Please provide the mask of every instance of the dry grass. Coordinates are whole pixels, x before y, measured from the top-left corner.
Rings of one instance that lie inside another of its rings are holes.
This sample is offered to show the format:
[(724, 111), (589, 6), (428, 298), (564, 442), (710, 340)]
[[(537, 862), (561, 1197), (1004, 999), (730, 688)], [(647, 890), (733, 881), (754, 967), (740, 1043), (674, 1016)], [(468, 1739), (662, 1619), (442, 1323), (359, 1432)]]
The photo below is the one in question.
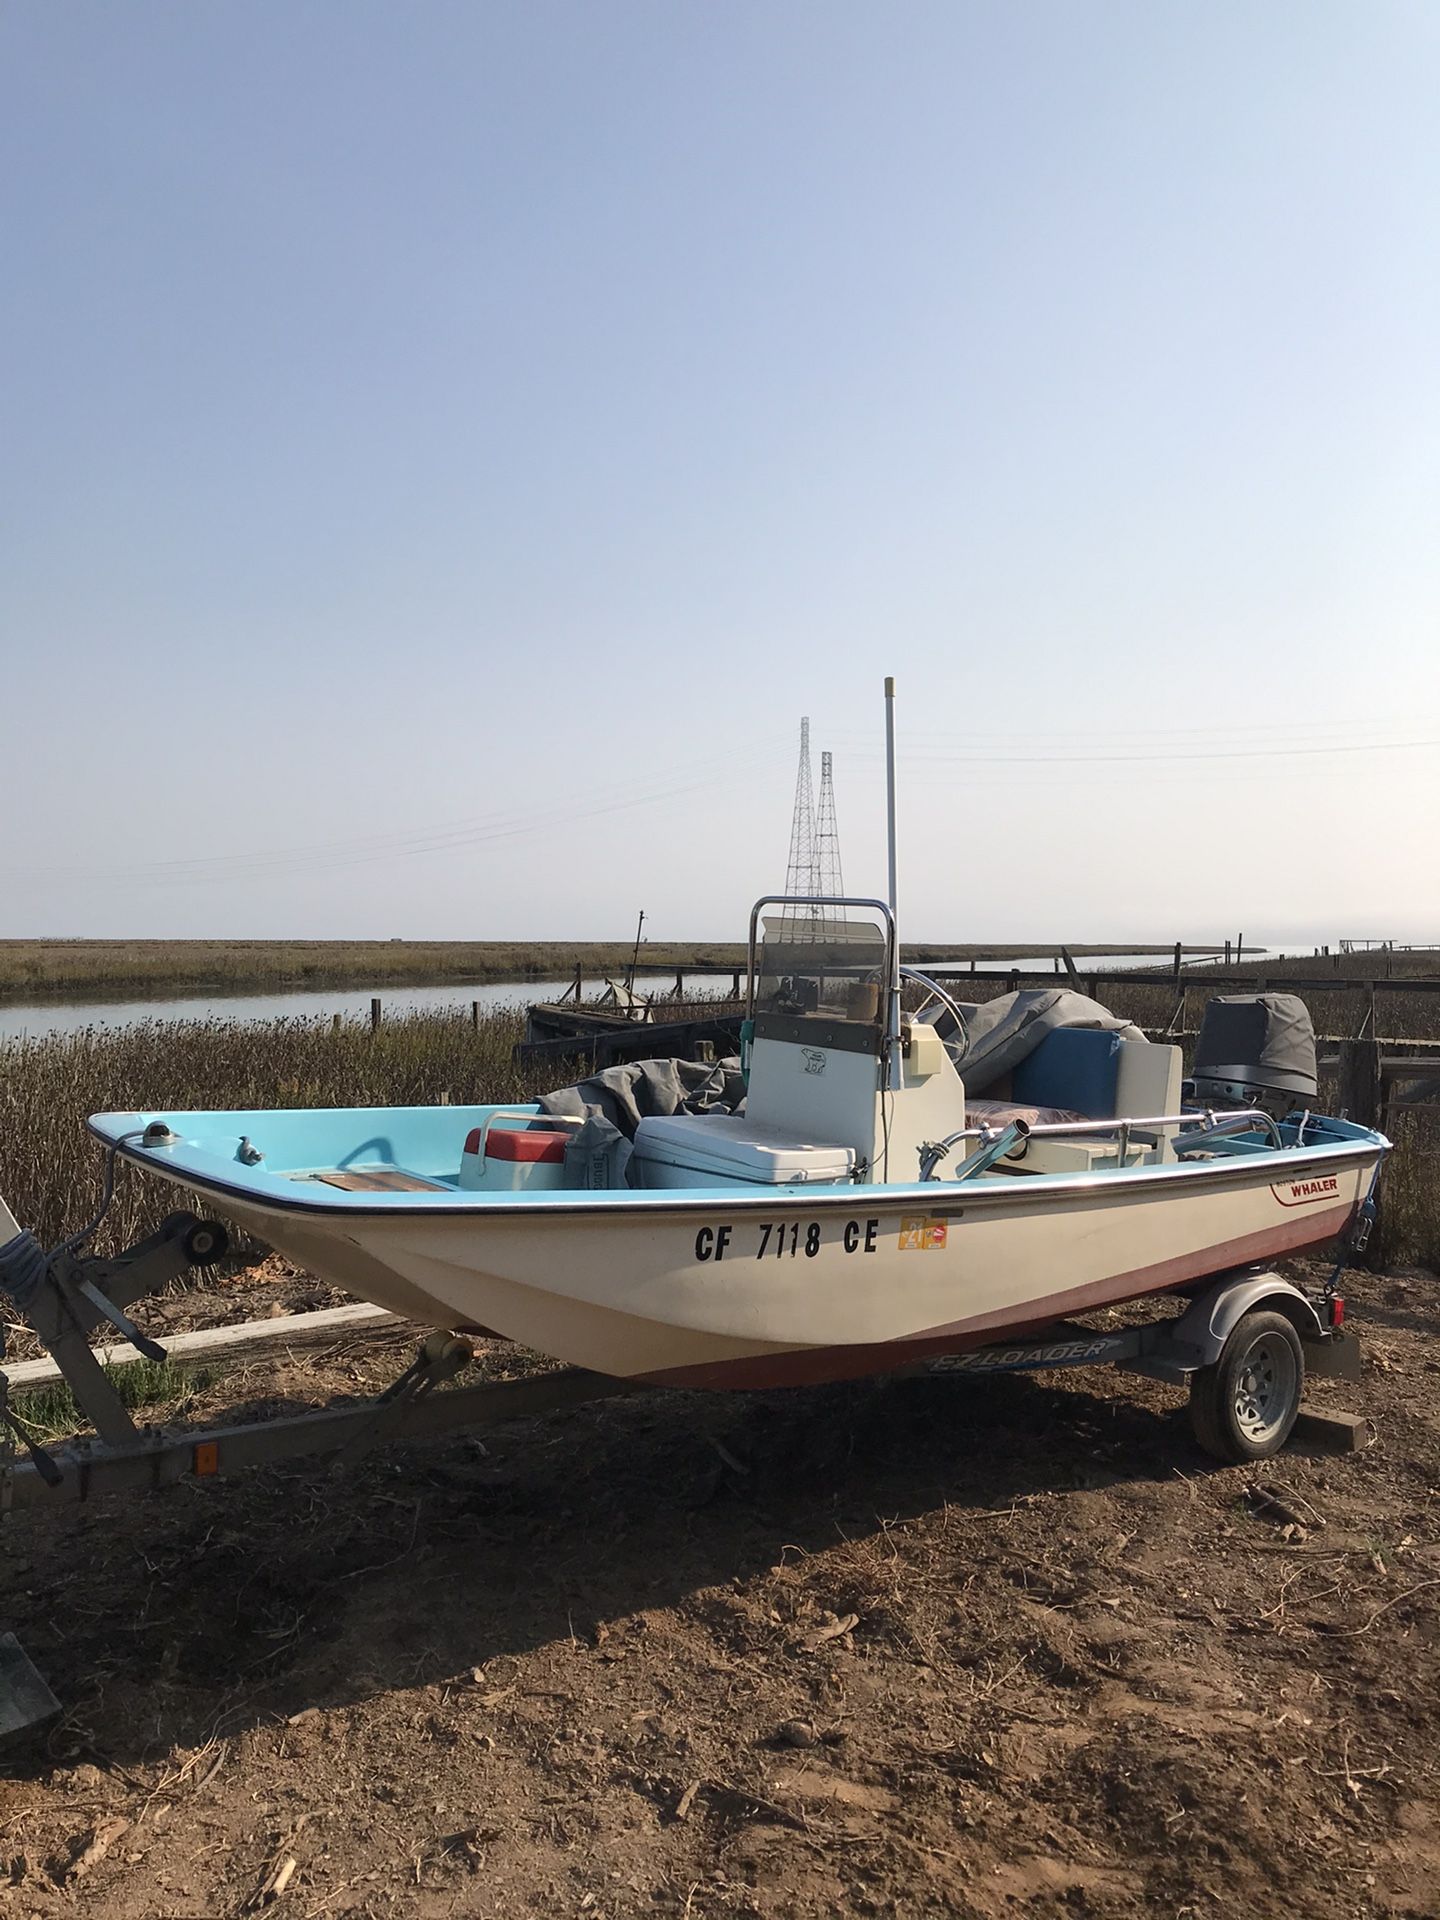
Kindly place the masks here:
[[(381, 988), (413, 985), (567, 978), (579, 965), (589, 977), (617, 975), (630, 963), (633, 942), (434, 942), (396, 939), (388, 941), (214, 941), (0, 940), (0, 996), (157, 994), (199, 989), (238, 994), (299, 987)], [(645, 943), (642, 956), (647, 967), (711, 964), (735, 967), (743, 964), (743, 948), (723, 943)]]
[[(21, 1222), (51, 1245), (84, 1221), (96, 1205), (102, 1154), (83, 1126), (89, 1113), (111, 1110), (428, 1104), (446, 1095), (457, 1105), (513, 1100), (526, 1093), (510, 1060), (524, 1020), (520, 1014), (502, 1009), (472, 1025), (468, 1014), (422, 1013), (385, 1023), (376, 1033), (363, 1022), (284, 1020), (269, 1023), (149, 1021), (132, 1026), (0, 1043), (0, 1190)], [(106, 1232), (116, 1247), (153, 1228), (173, 1205), (173, 1196), (149, 1181), (122, 1179)]]
[[(366, 1024), (291, 1019), (268, 1023), (151, 1021), (123, 1028), (0, 1042), (0, 1190), (23, 1223), (53, 1244), (91, 1215), (98, 1191), (101, 1152), (83, 1128), (87, 1114), (103, 1110), (427, 1104), (447, 1095), (456, 1105), (527, 1098), (538, 1088), (512, 1066), (511, 1049), (522, 1033), (523, 1016), (503, 1009), (483, 1017), (477, 1028), (464, 1013), (419, 1013), (389, 1020), (374, 1034)], [(1385, 1183), (1387, 1256), (1440, 1267), (1440, 1110), (1439, 1106), (1399, 1110), (1389, 1122), (1397, 1146)], [(1188, 986), (1185, 1006), (1178, 1010), (1169, 985), (1141, 983), (1105, 993), (1115, 1011), (1149, 1028), (1194, 1029), (1207, 996), (1203, 980)], [(117, 1246), (152, 1228), (169, 1208), (168, 1194), (141, 1180), (123, 1181), (108, 1230)], [(1440, 996), (1417, 996), (1409, 1012), (1429, 1035), (1440, 1012)], [(706, 1010), (702, 999), (656, 1004), (656, 1018), (677, 1018)], [(1309, 995), (1320, 1031), (1326, 1031), (1322, 997)], [(548, 1086), (558, 1075), (553, 1067), (539, 1077)], [(1321, 1104), (1334, 1093), (1322, 1084)]]
[[(383, 988), (413, 985), (569, 978), (579, 965), (588, 977), (619, 977), (633, 955), (633, 942), (540, 941), (462, 942), (407, 940), (352, 941), (0, 939), (0, 997), (14, 999), (32, 995), (142, 995), (211, 990), (236, 994), (299, 987)], [(737, 942), (644, 942), (641, 963), (651, 971), (705, 965), (734, 969), (745, 965), (745, 947)], [(1054, 947), (1019, 943), (998, 947), (917, 945), (904, 950), (914, 964), (972, 958), (1050, 958)], [(1126, 950), (1122, 944), (1072, 946), (1077, 957)], [(1163, 953), (1169, 949), (1140, 947), (1129, 951)]]

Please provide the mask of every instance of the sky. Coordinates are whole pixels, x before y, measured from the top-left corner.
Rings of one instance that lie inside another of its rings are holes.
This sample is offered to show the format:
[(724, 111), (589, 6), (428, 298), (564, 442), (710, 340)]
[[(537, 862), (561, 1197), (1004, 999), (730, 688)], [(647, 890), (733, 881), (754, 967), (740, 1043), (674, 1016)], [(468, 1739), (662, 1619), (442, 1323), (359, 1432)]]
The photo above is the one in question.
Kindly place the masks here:
[(1440, 938), (1440, 11), (1428, 0), (1141, 1), (797, 0), (7, 0), (0, 12), (0, 653), (5, 751), (0, 936), (625, 938), (642, 907), (653, 938), (740, 939), (751, 899), (784, 884), (800, 716), (833, 759), (845, 882), (865, 895), (885, 890), (882, 678), (898, 679), (901, 933), (915, 941)]

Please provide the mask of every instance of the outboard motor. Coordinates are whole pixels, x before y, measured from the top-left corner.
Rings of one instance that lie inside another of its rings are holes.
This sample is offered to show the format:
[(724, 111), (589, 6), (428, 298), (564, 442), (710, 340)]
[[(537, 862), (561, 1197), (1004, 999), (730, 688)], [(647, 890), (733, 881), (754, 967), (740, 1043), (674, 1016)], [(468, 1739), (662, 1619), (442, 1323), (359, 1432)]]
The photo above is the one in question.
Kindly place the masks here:
[(1220, 996), (1207, 1002), (1198, 1038), (1191, 1080), (1197, 1101), (1207, 1105), (1263, 1109), (1278, 1118), (1296, 1106), (1313, 1102), (1318, 1088), (1316, 1043), (1309, 1009), (1297, 996), (1280, 993)]

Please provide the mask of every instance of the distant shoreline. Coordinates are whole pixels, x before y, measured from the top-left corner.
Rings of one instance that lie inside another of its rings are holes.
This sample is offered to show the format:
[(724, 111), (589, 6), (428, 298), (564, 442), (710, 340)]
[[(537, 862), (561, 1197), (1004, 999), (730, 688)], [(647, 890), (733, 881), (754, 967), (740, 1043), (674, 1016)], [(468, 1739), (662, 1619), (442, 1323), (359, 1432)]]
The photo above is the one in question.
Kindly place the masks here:
[[(630, 967), (634, 942), (229, 941), (217, 940), (140, 941), (74, 940), (0, 940), (0, 1003), (163, 996), (202, 992), (243, 994), (313, 988), (391, 989), (453, 983), (481, 985), (569, 978), (578, 966), (586, 977), (614, 977)], [(740, 943), (646, 942), (641, 949), (639, 974), (650, 977), (679, 969), (710, 967), (732, 972), (745, 966), (745, 947)], [(1058, 950), (1053, 943), (908, 943), (903, 951), (909, 963), (1050, 959)], [(1074, 959), (1113, 954), (1169, 957), (1175, 948), (1169, 944), (1069, 943)], [(1185, 946), (1191, 956), (1221, 951), (1214, 946)]]

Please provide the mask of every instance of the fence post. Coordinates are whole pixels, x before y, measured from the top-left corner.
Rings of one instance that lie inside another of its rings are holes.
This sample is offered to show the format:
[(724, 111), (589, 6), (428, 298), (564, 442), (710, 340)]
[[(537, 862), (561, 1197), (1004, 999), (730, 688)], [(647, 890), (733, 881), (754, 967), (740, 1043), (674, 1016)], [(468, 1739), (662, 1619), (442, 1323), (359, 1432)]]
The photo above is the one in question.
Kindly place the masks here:
[(342, 1022), (342, 1016), (339, 1012), (332, 1016), (332, 1031), (337, 1033), (341, 1030)]
[[(1383, 1120), (1384, 1082), (1379, 1041), (1373, 1037), (1343, 1040), (1339, 1046), (1337, 1106), (1343, 1116), (1359, 1124), (1379, 1128)], [(1358, 1262), (1371, 1271), (1382, 1270), (1387, 1260), (1386, 1213), (1382, 1198), (1377, 1196), (1376, 1218), (1365, 1253)]]
[(381, 998), (376, 996), (371, 998), (370, 1007), (370, 1022), (372, 1031), (378, 1031), (381, 1024)]
[(1177, 941), (1174, 946), (1173, 967), (1173, 982), (1178, 990), (1181, 979), (1183, 942)]
[(481, 1004), (478, 1000), (471, 1003), (471, 1020), (472, 1028), (478, 1030), (480, 1026), (480, 1008)]
[(1342, 1116), (1360, 1125), (1375, 1128), (1380, 1124), (1380, 1048), (1377, 1039), (1358, 1039), (1341, 1040), (1338, 1052), (1337, 1077), (1337, 1106)]

